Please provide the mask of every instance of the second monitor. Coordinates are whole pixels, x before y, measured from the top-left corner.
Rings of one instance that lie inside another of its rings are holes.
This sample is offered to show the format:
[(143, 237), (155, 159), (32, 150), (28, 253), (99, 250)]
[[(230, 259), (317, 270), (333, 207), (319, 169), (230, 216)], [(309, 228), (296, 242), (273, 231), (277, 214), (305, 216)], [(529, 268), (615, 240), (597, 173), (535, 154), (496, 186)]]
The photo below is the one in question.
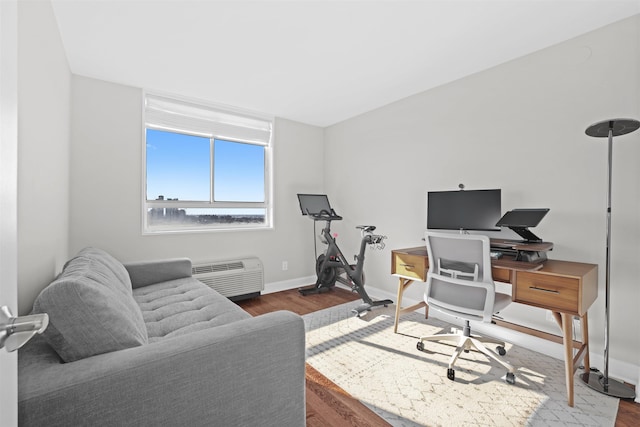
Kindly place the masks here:
[(549, 208), (536, 208), (534, 209), (516, 209), (506, 212), (496, 224), (499, 227), (508, 227), (522, 237), (527, 242), (542, 242), (542, 240), (530, 231), (528, 227), (533, 227), (537, 226), (544, 216), (549, 212)]

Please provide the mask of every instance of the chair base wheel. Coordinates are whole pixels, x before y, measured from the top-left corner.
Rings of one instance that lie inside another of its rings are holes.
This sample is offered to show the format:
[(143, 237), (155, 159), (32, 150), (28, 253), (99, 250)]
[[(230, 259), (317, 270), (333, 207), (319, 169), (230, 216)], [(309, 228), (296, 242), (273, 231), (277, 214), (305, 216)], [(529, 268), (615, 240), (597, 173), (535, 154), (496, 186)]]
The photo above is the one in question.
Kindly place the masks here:
[(506, 382), (509, 384), (515, 384), (515, 377), (514, 373), (508, 372), (506, 375)]
[(422, 341), (418, 341), (416, 345), (417, 350), (422, 351), (424, 351), (424, 343)]
[(497, 346), (496, 349), (497, 353), (501, 356), (507, 355), (506, 354), (506, 349), (502, 346)]
[(452, 381), (456, 380), (455, 379), (455, 370), (450, 368), (448, 369), (447, 370), (447, 378)]

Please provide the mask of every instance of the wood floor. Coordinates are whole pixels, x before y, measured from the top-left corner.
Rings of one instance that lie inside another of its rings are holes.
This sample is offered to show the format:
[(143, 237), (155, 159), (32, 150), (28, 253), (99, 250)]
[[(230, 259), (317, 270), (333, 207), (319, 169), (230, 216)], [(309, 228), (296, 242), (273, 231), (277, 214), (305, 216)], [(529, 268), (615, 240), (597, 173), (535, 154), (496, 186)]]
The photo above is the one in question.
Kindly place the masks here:
[[(376, 414), (349, 394), (312, 367), (306, 364), (306, 406), (307, 412), (306, 421), (308, 427), (343, 426), (384, 427), (391, 426)], [(296, 290), (292, 290), (268, 294), (253, 299), (237, 302), (243, 309), (254, 316), (278, 310), (289, 310), (301, 315), (351, 301), (359, 299), (358, 295), (343, 289), (335, 288), (331, 291), (323, 294), (303, 296)]]
[[(306, 371), (307, 426), (311, 427), (322, 426), (386, 426), (390, 425), (361, 403), (307, 364)], [(325, 294), (302, 296), (295, 289), (264, 295), (253, 299), (237, 302), (241, 307), (254, 316), (278, 310), (289, 310), (301, 315), (358, 299), (358, 295), (347, 290), (336, 287), (329, 292)], [(621, 399), (616, 420), (615, 427), (628, 427), (637, 426), (640, 419), (640, 404), (629, 400)]]

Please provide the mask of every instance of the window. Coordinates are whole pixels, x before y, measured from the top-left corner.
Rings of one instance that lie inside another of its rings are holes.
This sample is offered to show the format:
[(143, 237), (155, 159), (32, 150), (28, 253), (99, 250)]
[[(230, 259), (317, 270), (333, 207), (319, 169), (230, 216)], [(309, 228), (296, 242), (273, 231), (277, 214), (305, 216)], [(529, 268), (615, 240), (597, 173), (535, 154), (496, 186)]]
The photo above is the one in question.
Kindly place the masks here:
[(270, 228), (272, 223), (271, 182), (271, 154), (272, 119), (244, 112), (234, 111), (156, 95), (146, 94), (145, 99), (145, 138), (144, 161), (145, 166), (143, 231), (147, 233), (185, 231), (255, 228)]

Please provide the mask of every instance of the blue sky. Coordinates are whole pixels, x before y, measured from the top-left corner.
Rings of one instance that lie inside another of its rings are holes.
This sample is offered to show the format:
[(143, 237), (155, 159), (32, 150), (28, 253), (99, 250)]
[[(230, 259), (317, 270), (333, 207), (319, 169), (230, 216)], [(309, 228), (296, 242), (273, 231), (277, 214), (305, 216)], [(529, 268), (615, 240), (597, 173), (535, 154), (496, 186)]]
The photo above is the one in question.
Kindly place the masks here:
[[(147, 129), (146, 154), (147, 178), (147, 198), (154, 201), (159, 195), (173, 199), (196, 201), (208, 201), (210, 192), (210, 138)], [(255, 145), (216, 140), (214, 146), (214, 180), (215, 184), (214, 197), (216, 201), (247, 201), (260, 202), (264, 201), (264, 147)]]

